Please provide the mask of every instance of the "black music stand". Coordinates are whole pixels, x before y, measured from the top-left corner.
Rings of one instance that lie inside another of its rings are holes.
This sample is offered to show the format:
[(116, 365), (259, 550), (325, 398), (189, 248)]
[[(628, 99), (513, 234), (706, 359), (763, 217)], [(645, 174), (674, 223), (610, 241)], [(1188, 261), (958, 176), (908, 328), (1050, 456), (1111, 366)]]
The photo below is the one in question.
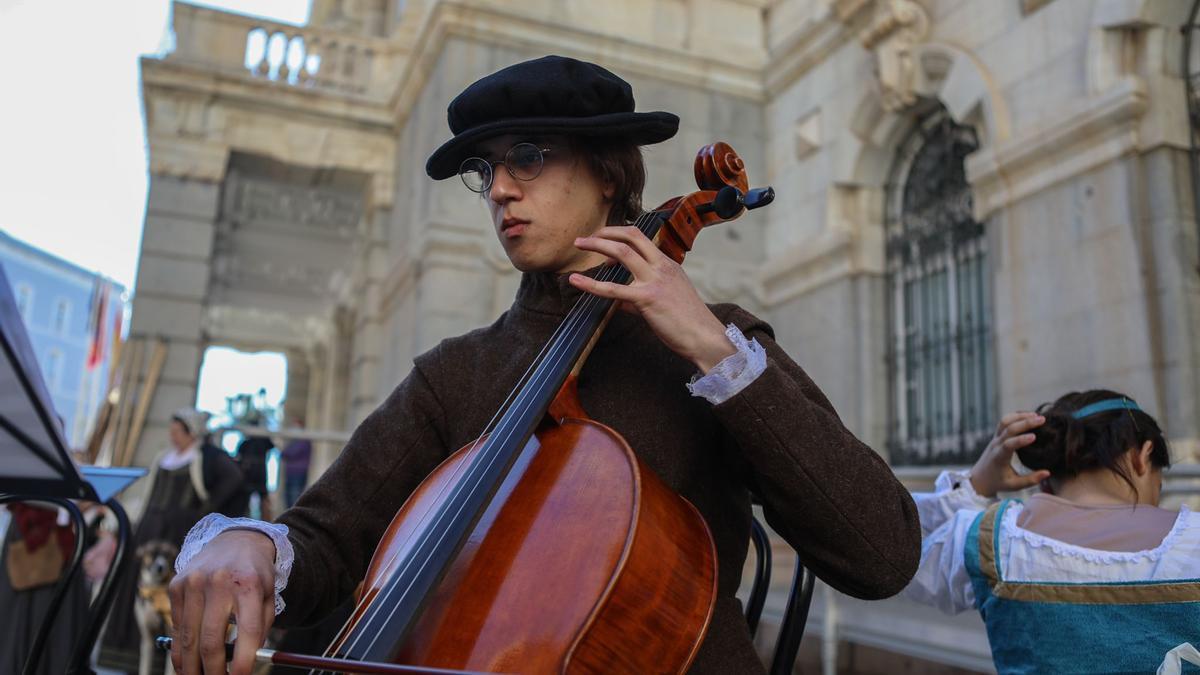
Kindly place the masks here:
[(66, 508), (76, 525), (76, 546), (71, 562), (59, 582), (26, 661), (24, 672), (34, 672), (68, 587), (79, 571), (83, 553), (84, 520), (73, 500), (88, 500), (104, 504), (118, 520), (117, 547), (113, 562), (89, 610), (89, 617), (83, 634), (78, 636), (67, 672), (73, 675), (91, 672), (88, 660), (97, 636), (112, 602), (119, 573), (127, 563), (130, 526), (128, 516), (114, 496), (145, 473), (146, 469), (77, 467), (67, 454), (67, 443), (56, 418), (6, 276), (0, 267), (0, 505), (20, 501), (46, 502)]

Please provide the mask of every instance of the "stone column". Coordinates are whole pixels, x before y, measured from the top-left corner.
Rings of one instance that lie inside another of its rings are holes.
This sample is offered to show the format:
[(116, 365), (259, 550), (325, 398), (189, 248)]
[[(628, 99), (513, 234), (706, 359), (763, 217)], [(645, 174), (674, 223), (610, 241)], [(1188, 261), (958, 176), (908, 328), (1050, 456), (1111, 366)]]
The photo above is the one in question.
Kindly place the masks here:
[[(310, 422), (312, 428), (329, 429), (353, 428), (347, 426), (347, 406), (351, 353), (350, 344), (354, 313), (346, 308), (337, 308), (331, 318), (331, 337), (323, 359), (323, 381), (319, 397), (321, 401), (322, 415)], [(341, 443), (322, 443), (314, 444), (314, 453), (310, 470), (310, 479), (320, 475), (343, 449)]]
[(390, 219), (389, 209), (368, 207), (365, 219), (355, 296), (357, 300), (351, 355), (349, 416), (346, 428), (353, 429), (381, 402), (379, 377), (383, 362), (383, 320), (380, 310), (382, 288), (387, 266), (386, 224)]
[(306, 406), (302, 412), (308, 429), (325, 428), (325, 414), (324, 405), (326, 398), (324, 394), (326, 382), (325, 348), (321, 345), (313, 345), (306, 352), (304, 357), (306, 361), (307, 375), (306, 389), (308, 393), (306, 400)]
[[(144, 466), (167, 444), (167, 428), (172, 412), (181, 407), (194, 405), (201, 357), (203, 349), (202, 322), (208, 287), (212, 246), (218, 205), (219, 183), (210, 181), (186, 179), (152, 173), (131, 321), (130, 338), (151, 340), (161, 337), (167, 341), (167, 358), (152, 399), (145, 427), (133, 459), (133, 464)], [(145, 383), (139, 379), (136, 390), (140, 395)], [(148, 348), (142, 364), (150, 360)]]
[(1162, 147), (1138, 157), (1132, 191), (1135, 195), (1135, 227), (1146, 238), (1142, 269), (1147, 281), (1146, 301), (1151, 319), (1146, 328), (1157, 352), (1153, 361), (1155, 383), (1161, 400), (1154, 411), (1172, 446), (1172, 461), (1181, 462), (1200, 462), (1200, 282), (1196, 217), (1189, 192), (1190, 179), (1186, 151), (1179, 148)]
[(308, 422), (306, 414), (309, 406), (310, 378), (308, 358), (304, 351), (297, 349), (288, 349), (285, 354), (287, 361), (287, 383), (286, 396), (284, 404), (283, 417), (280, 421), (284, 426), (293, 426), (298, 418), (304, 418), (307, 426)]

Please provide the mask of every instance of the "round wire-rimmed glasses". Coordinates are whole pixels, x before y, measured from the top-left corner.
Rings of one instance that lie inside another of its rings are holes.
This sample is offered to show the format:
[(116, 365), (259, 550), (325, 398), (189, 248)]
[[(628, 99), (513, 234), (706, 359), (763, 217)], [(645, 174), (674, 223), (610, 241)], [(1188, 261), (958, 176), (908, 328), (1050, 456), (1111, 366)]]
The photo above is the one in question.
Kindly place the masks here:
[(532, 143), (523, 142), (514, 145), (506, 152), (502, 160), (489, 161), (479, 157), (472, 157), (463, 161), (459, 170), (459, 176), (466, 187), (475, 193), (486, 193), (492, 185), (494, 176), (494, 165), (503, 164), (508, 173), (515, 179), (523, 181), (531, 181), (539, 176), (544, 166), (544, 154), (551, 151), (549, 148), (541, 148)]

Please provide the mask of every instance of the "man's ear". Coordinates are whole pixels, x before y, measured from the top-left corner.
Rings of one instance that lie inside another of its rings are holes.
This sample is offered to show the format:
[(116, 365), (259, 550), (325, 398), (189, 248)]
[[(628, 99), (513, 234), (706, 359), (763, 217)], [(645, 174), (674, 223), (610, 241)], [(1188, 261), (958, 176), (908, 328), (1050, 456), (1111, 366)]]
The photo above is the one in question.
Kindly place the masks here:
[(1130, 454), (1130, 460), (1131, 466), (1136, 476), (1143, 476), (1153, 468), (1150, 457), (1153, 450), (1153, 442), (1147, 439), (1140, 448), (1131, 449)]

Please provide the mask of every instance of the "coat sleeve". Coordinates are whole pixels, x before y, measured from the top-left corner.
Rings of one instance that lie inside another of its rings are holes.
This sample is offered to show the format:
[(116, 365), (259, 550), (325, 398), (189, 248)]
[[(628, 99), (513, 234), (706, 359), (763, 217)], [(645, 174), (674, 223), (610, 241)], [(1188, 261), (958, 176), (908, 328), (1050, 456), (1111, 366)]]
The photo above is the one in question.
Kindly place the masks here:
[(845, 428), (829, 401), (804, 371), (776, 343), (769, 325), (738, 308), (726, 318), (767, 350), (767, 366), (761, 375), (734, 396), (713, 408), (715, 414), (729, 433), (748, 468), (750, 487), (762, 501), (768, 523), (795, 549), (806, 567), (834, 588), (857, 598), (878, 599), (897, 594), (915, 574), (921, 553), (921, 527), (913, 499), (882, 458)]
[(335, 462), (277, 521), (287, 526), (295, 554), (291, 575), (283, 595), (287, 607), (279, 618), (281, 625), (301, 625), (322, 618), (347, 598), (364, 576), (375, 549), (392, 518), (415, 488), (448, 455), (439, 428), (444, 413), (419, 364), (382, 404), (361, 423)]

